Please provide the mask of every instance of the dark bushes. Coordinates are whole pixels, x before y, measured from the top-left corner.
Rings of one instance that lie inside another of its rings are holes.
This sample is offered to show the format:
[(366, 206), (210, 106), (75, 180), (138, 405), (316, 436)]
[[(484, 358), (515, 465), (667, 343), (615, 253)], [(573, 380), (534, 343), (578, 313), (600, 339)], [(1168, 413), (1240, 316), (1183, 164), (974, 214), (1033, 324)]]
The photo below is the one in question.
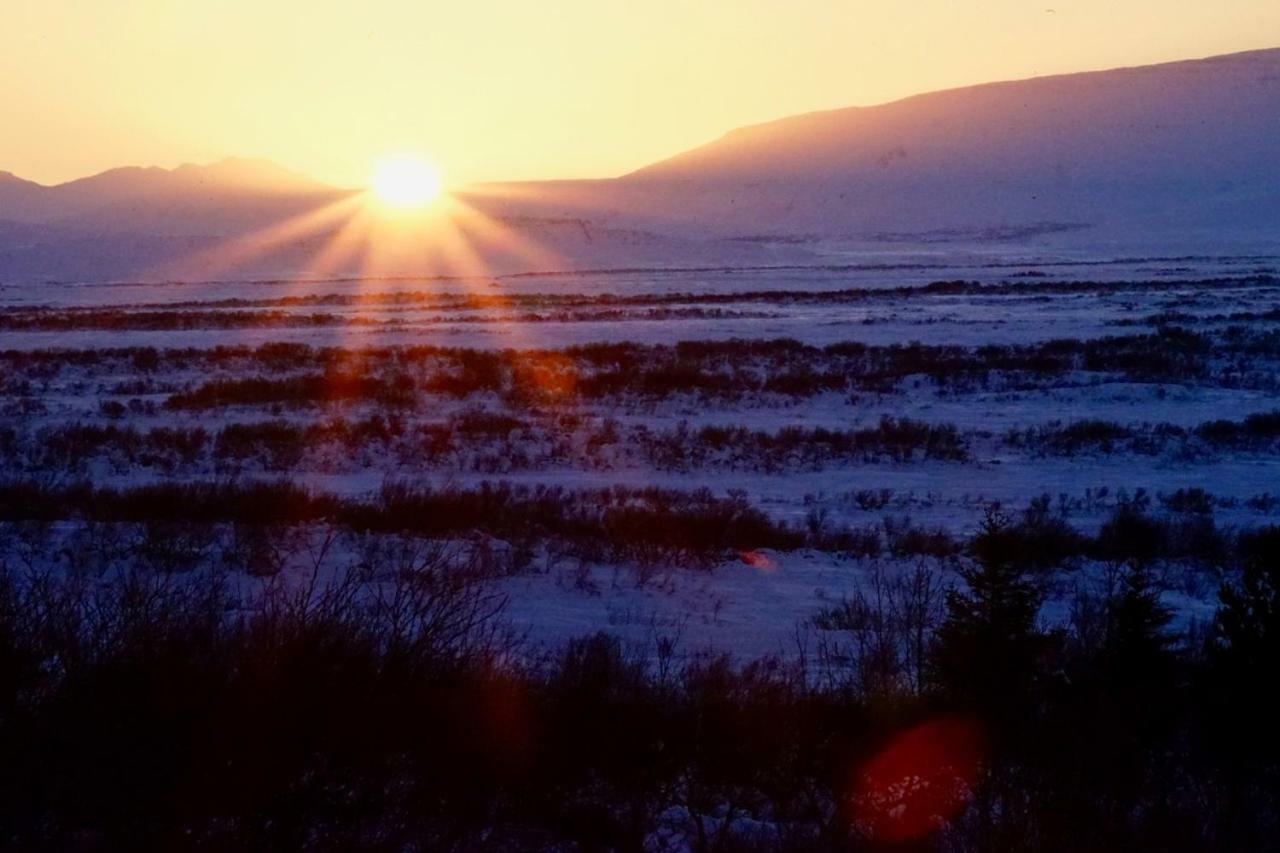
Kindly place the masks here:
[(850, 430), (834, 430), (822, 428), (787, 427), (773, 433), (737, 427), (708, 426), (691, 432), (685, 424), (674, 430), (650, 435), (646, 433), (638, 438), (648, 460), (660, 468), (676, 470), (714, 466), (754, 469), (775, 472), (807, 468), (820, 468), (830, 464), (882, 461), (906, 462), (917, 458), (962, 461), (968, 457), (967, 444), (954, 425), (928, 423), (885, 416), (875, 427)]
[(1273, 443), (1280, 434), (1280, 410), (1246, 416), (1242, 422), (1236, 422), (1221, 420), (1205, 423), (1196, 428), (1195, 432), (1197, 436), (1215, 445), (1234, 447), (1242, 446), (1249, 447)]

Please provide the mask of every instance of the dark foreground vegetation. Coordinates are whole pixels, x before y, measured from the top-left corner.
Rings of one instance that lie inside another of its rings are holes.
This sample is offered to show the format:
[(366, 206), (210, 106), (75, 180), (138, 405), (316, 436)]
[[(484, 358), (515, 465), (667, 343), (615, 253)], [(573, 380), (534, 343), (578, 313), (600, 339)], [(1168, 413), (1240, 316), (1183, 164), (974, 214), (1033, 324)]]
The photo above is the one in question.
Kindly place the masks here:
[[(832, 609), (821, 621), (861, 650), (845, 672), (817, 678), (807, 662), (736, 664), (722, 658), (637, 658), (609, 636), (587, 637), (544, 659), (523, 658), (492, 626), (498, 606), (474, 566), (429, 549), (366, 561), (321, 583), (243, 585), (227, 572), (160, 571), (138, 565), (105, 572), (30, 572), (9, 557), (0, 573), (0, 846), (14, 850), (718, 850), (1276, 850), (1280, 761), (1279, 705), (1267, 679), (1280, 663), (1280, 528), (1253, 531), (1234, 542), (1235, 571), (1223, 587), (1223, 605), (1209, 629), (1177, 636), (1155, 593), (1150, 554), (1115, 558), (1109, 585), (1077, 601), (1067, 628), (1044, 630), (1035, 619), (1043, 595), (1019, 523), (994, 514), (957, 557), (964, 584), (945, 593), (926, 579), (892, 607), (874, 590)], [(1141, 515), (1133, 509), (1108, 535), (1120, 542), (1140, 539)]]

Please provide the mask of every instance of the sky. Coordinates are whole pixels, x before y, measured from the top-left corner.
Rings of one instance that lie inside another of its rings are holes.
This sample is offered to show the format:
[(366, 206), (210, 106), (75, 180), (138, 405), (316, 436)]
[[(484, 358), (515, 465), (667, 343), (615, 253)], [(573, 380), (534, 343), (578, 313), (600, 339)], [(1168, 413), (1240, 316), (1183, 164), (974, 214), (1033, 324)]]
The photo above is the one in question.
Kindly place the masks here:
[(157, 0), (0, 0), (0, 169), (43, 183), (56, 183), (123, 165), (173, 166), (234, 156), (264, 157), (338, 185), (364, 186), (379, 156), (404, 152), (432, 159), (451, 185), (481, 180), (605, 177), (620, 174), (713, 139), (733, 127), (811, 110), (880, 103), (915, 93), (986, 81), (1159, 62), (1280, 45), (1280, 3), (1275, 0), (562, 0), (361, 0), (220, 0), (216, 2), (161, 2)]

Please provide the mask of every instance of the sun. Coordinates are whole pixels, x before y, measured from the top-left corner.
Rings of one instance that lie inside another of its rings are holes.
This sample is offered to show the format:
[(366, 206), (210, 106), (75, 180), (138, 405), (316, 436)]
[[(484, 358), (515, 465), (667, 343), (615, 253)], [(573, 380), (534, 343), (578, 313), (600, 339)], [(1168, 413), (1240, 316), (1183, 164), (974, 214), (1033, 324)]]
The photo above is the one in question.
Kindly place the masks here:
[(413, 207), (425, 205), (438, 197), (442, 189), (442, 183), (439, 171), (424, 159), (411, 155), (389, 155), (379, 160), (375, 165), (371, 182), (372, 189), (377, 197), (385, 203), (400, 207)]

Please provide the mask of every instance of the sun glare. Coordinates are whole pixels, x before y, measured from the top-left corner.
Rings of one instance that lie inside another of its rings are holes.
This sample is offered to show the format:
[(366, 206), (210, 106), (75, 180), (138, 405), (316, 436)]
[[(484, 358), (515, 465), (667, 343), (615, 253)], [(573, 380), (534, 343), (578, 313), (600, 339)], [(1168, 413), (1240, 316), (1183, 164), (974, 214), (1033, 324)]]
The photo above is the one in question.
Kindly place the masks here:
[(382, 159), (375, 165), (371, 185), (376, 196), (385, 203), (400, 207), (414, 207), (424, 205), (434, 200), (441, 193), (442, 183), (438, 170), (423, 159), (410, 155), (392, 155)]

